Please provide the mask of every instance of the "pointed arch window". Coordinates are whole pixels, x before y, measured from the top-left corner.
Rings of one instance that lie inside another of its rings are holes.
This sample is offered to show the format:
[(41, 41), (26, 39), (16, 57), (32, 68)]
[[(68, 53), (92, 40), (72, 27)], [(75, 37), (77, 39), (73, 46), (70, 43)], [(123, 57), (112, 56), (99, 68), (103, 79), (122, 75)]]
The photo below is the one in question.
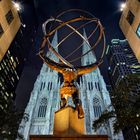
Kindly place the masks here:
[(40, 91), (42, 90), (43, 82), (41, 82)]
[(93, 83), (91, 81), (91, 90), (93, 90)]
[(45, 88), (45, 84), (46, 84), (44, 81), (43, 90)]
[(97, 90), (97, 83), (95, 81), (95, 87)]
[(98, 90), (101, 91), (100, 85), (98, 81)]
[(47, 89), (50, 90), (52, 89), (52, 82), (48, 82), (48, 86)]
[(45, 84), (47, 84), (45, 82), (41, 82), (40, 91), (45, 88)]
[(42, 98), (40, 104), (38, 112), (38, 117), (45, 117), (47, 108), (47, 98)]
[(48, 86), (47, 88), (49, 91), (50, 83), (51, 82), (48, 82)]
[(88, 82), (88, 86), (89, 90), (93, 90), (93, 83), (92, 82)]
[(95, 118), (96, 116), (97, 118), (100, 117), (100, 116), (102, 112), (100, 102), (98, 98), (96, 96), (93, 100), (93, 106)]
[(52, 81), (50, 84), (50, 91), (52, 88)]
[(91, 89), (90, 86), (90, 82), (88, 82), (89, 91)]

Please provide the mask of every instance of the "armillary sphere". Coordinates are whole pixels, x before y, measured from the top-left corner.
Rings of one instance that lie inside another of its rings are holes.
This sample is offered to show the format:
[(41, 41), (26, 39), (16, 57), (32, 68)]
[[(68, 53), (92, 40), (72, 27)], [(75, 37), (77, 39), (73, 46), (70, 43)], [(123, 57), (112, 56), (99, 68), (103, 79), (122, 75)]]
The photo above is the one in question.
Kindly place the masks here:
[[(99, 19), (94, 16), (90, 13), (89, 12), (78, 9), (72, 9), (63, 12), (54, 18), (54, 17), (49, 18), (46, 22), (44, 22), (42, 26), (43, 28), (44, 35), (42, 45), (41, 43), (40, 51), (44, 51), (45, 53), (45, 47), (48, 46), (49, 51), (50, 51), (55, 54), (60, 61), (59, 63), (65, 64), (66, 65), (70, 67), (74, 67), (73, 62), (77, 61), (90, 52), (94, 51), (97, 46), (101, 46), (99, 60), (98, 58), (97, 62), (104, 58), (102, 57), (104, 56), (106, 43), (104, 29)], [(61, 54), (56, 51), (56, 48), (60, 47), (61, 44), (70, 38), (74, 34), (75, 34), (79, 36), (83, 41), (80, 45), (79, 45), (64, 58)], [(54, 36), (55, 32), (60, 30), (64, 27), (66, 27), (70, 29), (71, 31), (60, 40), (56, 46), (54, 46), (52, 45), (50, 39), (51, 41), (52, 36)], [(90, 49), (86, 52), (85, 53), (80, 55), (81, 56), (76, 56), (76, 58), (74, 58), (68, 61), (67, 59), (69, 58), (80, 49), (83, 44), (83, 42), (84, 42), (88, 45)], [(90, 30), (91, 31), (89, 35), (86, 38), (80, 31), (81, 29), (85, 29), (89, 24), (94, 24), (94, 26), (90, 26), (88, 30)], [(69, 16), (70, 14), (71, 12), (73, 16), (74, 14), (72, 13), (76, 13), (76, 15), (75, 17), (71, 16)], [(94, 42), (90, 41), (92, 42), (88, 41), (93, 37)], [(78, 25), (79, 21), (81, 23)], [(76, 27), (72, 25), (77, 25)]]

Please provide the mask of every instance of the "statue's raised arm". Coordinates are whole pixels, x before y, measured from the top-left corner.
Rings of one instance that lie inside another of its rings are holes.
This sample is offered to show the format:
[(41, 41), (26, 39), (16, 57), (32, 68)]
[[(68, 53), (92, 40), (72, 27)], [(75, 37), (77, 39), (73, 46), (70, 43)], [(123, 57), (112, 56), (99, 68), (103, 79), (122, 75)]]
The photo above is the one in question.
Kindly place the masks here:
[(78, 76), (88, 73), (92, 72), (94, 70), (103, 62), (101, 58), (98, 62), (91, 64), (92, 65), (78, 67), (77, 70)]

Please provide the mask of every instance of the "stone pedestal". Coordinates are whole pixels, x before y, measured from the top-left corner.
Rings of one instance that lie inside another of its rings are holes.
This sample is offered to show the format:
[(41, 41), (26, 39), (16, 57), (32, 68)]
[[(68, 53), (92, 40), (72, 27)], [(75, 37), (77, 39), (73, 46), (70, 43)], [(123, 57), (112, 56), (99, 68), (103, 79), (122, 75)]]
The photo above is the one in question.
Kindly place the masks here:
[(54, 124), (54, 134), (52, 135), (32, 135), (30, 136), (30, 140), (108, 140), (108, 136), (106, 135), (87, 135), (85, 134), (85, 130), (84, 117), (83, 119), (79, 119), (78, 116), (78, 112), (70, 106), (67, 107), (56, 112), (55, 111)]
[(69, 136), (80, 135), (85, 134), (85, 130), (84, 117), (83, 119), (79, 119), (78, 117), (78, 113), (77, 110), (73, 109), (73, 108), (69, 106), (67, 107), (62, 109), (56, 112), (55, 111), (54, 124), (54, 135)]

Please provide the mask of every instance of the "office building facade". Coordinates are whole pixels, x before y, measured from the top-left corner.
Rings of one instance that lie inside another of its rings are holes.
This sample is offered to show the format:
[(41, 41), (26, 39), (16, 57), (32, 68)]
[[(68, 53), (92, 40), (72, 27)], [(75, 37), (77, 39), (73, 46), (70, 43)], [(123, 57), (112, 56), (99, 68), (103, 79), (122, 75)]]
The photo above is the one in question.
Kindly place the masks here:
[[(130, 106), (132, 104), (130, 103), (135, 103), (140, 92), (140, 65), (132, 50), (129, 45), (127, 40), (125, 40), (113, 39), (110, 46), (108, 46), (107, 53), (108, 60), (109, 64), (108, 70), (111, 83), (113, 91), (116, 91), (113, 93), (118, 94), (120, 86), (121, 84), (126, 89), (124, 90), (129, 90), (129, 94), (128, 92), (126, 96), (127, 98), (128, 96), (126, 104), (127, 102)], [(124, 139), (129, 140), (139, 140), (140, 138), (140, 127), (136, 125), (135, 127), (130, 126), (126, 126), (123, 131)], [(114, 96), (114, 95), (115, 94), (111, 95)], [(114, 106), (115, 108), (115, 105)]]
[(4, 104), (0, 104), (0, 109), (2, 109), (6, 108), (8, 100), (10, 98), (14, 99), (15, 97), (15, 90), (21, 74), (23, 68), (24, 58), (23, 54), (24, 50), (24, 46), (23, 45), (22, 46), (20, 41), (22, 40), (23, 36), (22, 30), (20, 28), (21, 24), (19, 16), (16, 9), (13, 4), (11, 0), (1, 0), (0, 3), (0, 96), (1, 102), (5, 103)]
[(120, 24), (120, 27), (124, 35), (128, 41), (130, 45), (130, 46), (135, 54), (138, 60), (140, 61), (140, 46), (139, 48), (140, 44), (140, 0), (127, 0), (126, 3), (126, 5), (121, 16), (119, 24)]
[(110, 73), (113, 85), (114, 86), (118, 86), (121, 80), (127, 75), (135, 73), (140, 73), (140, 69), (139, 68), (138, 69), (139, 63), (132, 50), (129, 45), (127, 40), (125, 40), (113, 39), (111, 43), (113, 44), (109, 46), (107, 51), (107, 55), (109, 62), (109, 67), (108, 69)]

